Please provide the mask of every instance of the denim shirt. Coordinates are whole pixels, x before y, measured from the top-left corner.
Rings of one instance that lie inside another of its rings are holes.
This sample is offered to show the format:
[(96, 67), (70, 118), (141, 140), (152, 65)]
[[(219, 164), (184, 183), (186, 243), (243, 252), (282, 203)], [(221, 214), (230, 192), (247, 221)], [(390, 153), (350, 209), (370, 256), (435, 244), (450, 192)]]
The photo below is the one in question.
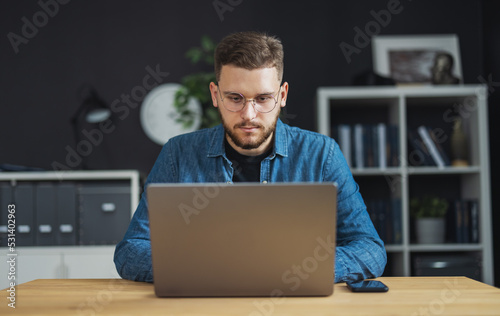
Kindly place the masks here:
[[(338, 186), (337, 229), (335, 264), (335, 282), (360, 280), (379, 276), (383, 273), (387, 259), (385, 248), (372, 223), (356, 183), (338, 145), (332, 138), (313, 132), (289, 126), (278, 120), (274, 137), (274, 148), (271, 154), (261, 162), (260, 181), (264, 183), (271, 182), (336, 182)], [(220, 125), (213, 128), (201, 130), (171, 138), (163, 147), (147, 179), (145, 186), (151, 183), (171, 183), (222, 182), (231, 183), (234, 171), (232, 164), (225, 154), (224, 143), (225, 131)], [(153, 282), (147, 199), (145, 189), (123, 240), (116, 245), (114, 260), (119, 275), (123, 278), (138, 281)]]

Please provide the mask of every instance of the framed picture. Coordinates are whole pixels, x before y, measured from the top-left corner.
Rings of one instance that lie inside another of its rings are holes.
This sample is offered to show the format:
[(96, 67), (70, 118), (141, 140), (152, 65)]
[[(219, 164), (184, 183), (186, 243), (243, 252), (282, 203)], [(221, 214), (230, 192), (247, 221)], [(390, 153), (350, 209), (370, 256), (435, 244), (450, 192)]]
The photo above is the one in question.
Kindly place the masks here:
[(374, 36), (372, 39), (372, 47), (374, 71), (380, 75), (392, 78), (398, 84), (455, 84), (463, 81), (458, 37), (453, 34), (448, 35), (386, 35)]

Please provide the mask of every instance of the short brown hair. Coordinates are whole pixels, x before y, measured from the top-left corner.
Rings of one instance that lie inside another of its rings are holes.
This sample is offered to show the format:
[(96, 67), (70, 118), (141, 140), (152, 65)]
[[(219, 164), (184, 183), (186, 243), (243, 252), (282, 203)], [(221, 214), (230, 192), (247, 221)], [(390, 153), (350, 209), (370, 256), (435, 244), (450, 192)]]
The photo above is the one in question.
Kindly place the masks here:
[(214, 59), (216, 80), (219, 82), (222, 66), (231, 64), (230, 65), (250, 70), (269, 67), (270, 68), (275, 67), (280, 81), (282, 80), (284, 65), (283, 61), (284, 55), (282, 43), (278, 38), (264, 33), (252, 32), (240, 32), (227, 35), (216, 47)]

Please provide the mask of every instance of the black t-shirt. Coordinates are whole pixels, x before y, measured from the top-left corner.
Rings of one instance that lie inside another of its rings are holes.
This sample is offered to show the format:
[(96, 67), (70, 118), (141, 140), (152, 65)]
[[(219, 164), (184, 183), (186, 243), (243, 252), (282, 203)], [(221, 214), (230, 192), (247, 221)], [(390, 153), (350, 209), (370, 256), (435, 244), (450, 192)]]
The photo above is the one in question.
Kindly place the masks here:
[(269, 156), (273, 149), (271, 149), (263, 154), (256, 156), (249, 156), (243, 155), (239, 153), (225, 140), (225, 146), (227, 158), (233, 163), (233, 168), (234, 170), (232, 182), (260, 182), (260, 165), (262, 160)]

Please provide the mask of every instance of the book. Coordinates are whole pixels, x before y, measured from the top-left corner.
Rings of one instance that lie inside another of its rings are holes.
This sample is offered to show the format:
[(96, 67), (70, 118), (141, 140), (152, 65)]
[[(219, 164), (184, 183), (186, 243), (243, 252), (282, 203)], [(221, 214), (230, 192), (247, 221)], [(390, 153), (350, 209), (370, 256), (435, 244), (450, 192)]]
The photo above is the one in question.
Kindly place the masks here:
[(443, 168), (445, 167), (445, 163), (443, 159), (439, 153), (433, 141), (432, 140), (430, 135), (426, 126), (419, 126), (417, 130), (425, 145), (438, 168)]
[(374, 156), (375, 156), (373, 143), (374, 133), (373, 128), (372, 130), (372, 125), (370, 125), (364, 124), (366, 125), (362, 125), (363, 133), (363, 144), (364, 162), (364, 166), (367, 167), (375, 167), (375, 163)]
[(468, 207), (470, 214), (470, 240), (468, 240), (472, 243), (479, 243), (479, 208), (478, 201), (476, 200), (471, 200), (469, 201), (468, 202)]
[(446, 166), (450, 166), (451, 165), (451, 161), (448, 156), (442, 145), (443, 141), (439, 139), (439, 138), (437, 134), (439, 131), (443, 132), (442, 130), (436, 129), (432, 129), (429, 127), (427, 127), (430, 136), (439, 154), (443, 160), (443, 161)]
[(389, 125), (388, 127), (387, 148), (388, 146), (387, 152), (388, 152), (387, 156), (388, 160), (387, 165), (393, 167), (397, 167), (400, 165), (399, 140), (399, 129), (397, 125)]
[(387, 143), (387, 134), (386, 130), (387, 130), (386, 124), (382, 123), (380, 123), (376, 125), (377, 135), (377, 144), (378, 162), (378, 166), (381, 168), (386, 168), (387, 166), (387, 149), (386, 151)]
[(402, 220), (401, 199), (392, 199), (391, 202), (391, 215), (393, 231), (392, 243), (395, 244), (401, 244), (402, 242)]
[(425, 145), (424, 146), (422, 139), (418, 135), (416, 131), (409, 129), (407, 133), (409, 142), (411, 149), (408, 153), (408, 161), (409, 165), (414, 166), (434, 166), (436, 165)]
[(346, 124), (342, 124), (338, 126), (338, 139), (339, 145), (349, 167), (352, 167), (351, 146), (352, 141), (351, 140), (351, 126)]
[(469, 199), (465, 200), (461, 199), (457, 199), (450, 203), (450, 208), (447, 220), (447, 241), (454, 243), (478, 243), (480, 238), (479, 221), (479, 205), (477, 199)]
[(355, 167), (358, 168), (364, 168), (364, 158), (363, 137), (363, 128), (362, 124), (355, 124), (354, 127), (354, 151)]

